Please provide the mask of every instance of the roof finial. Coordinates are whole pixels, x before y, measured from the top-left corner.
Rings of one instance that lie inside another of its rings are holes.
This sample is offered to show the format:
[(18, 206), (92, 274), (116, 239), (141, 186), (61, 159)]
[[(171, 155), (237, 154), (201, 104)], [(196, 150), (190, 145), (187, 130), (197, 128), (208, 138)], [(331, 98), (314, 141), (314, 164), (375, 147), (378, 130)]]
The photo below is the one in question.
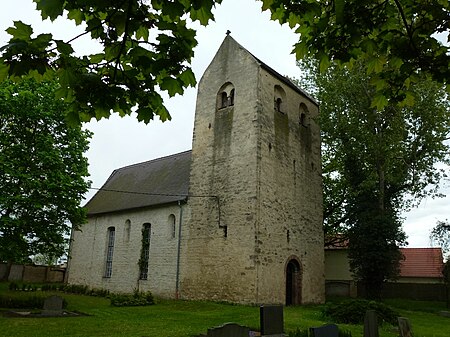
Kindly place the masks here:
[(229, 36), (231, 32), (230, 30), (227, 30), (226, 33), (227, 36)]

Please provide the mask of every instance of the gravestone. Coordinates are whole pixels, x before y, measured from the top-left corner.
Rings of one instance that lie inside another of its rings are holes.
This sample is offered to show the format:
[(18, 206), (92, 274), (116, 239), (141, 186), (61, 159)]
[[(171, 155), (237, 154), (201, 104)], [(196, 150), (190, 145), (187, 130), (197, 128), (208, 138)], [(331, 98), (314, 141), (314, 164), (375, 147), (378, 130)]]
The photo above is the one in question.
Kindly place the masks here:
[(337, 325), (333, 324), (329, 324), (319, 327), (311, 327), (310, 330), (310, 336), (313, 337), (338, 337), (339, 335), (339, 331)]
[(260, 320), (261, 336), (283, 336), (284, 328), (283, 309), (283, 305), (269, 305), (265, 306), (260, 306)]
[(227, 323), (223, 325), (218, 327), (208, 329), (208, 331), (206, 335), (201, 335), (198, 337), (246, 337), (250, 336), (250, 329), (247, 327), (242, 326), (235, 323)]
[(45, 315), (53, 315), (62, 314), (63, 310), (63, 298), (59, 296), (54, 295), (45, 299), (44, 302), (42, 314)]
[(365, 315), (364, 322), (364, 337), (379, 337), (378, 326), (377, 316), (376, 311), (372, 310), (367, 310)]
[(409, 318), (402, 317), (398, 317), (398, 318), (400, 337), (413, 337), (412, 330), (410, 323), (408, 319)]

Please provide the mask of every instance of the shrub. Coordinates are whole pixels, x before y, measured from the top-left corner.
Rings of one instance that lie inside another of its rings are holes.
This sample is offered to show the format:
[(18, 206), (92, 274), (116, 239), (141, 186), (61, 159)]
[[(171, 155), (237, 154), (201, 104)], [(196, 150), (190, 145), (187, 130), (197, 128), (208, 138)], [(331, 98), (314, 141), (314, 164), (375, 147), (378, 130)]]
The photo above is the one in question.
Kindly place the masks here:
[[(292, 331), (288, 333), (288, 336), (291, 337), (310, 337), (311, 334), (310, 334), (308, 329), (300, 329), (298, 328), (294, 331)], [(351, 331), (347, 330), (343, 330), (339, 329), (338, 334), (339, 337), (352, 337)]]
[(111, 305), (119, 307), (128, 306), (145, 306), (154, 304), (153, 295), (149, 292), (140, 292), (136, 291), (132, 294), (110, 294)]
[[(46, 296), (39, 296), (35, 295), (27, 296), (29, 295), (23, 296), (8, 296), (0, 295), (0, 308), (17, 309), (42, 309), (43, 307)], [(63, 303), (63, 308), (67, 308), (67, 302), (64, 298)]]
[(68, 284), (66, 284), (61, 290), (68, 293), (78, 294), (82, 295), (87, 294), (88, 290), (88, 286), (84, 285)]
[(373, 310), (377, 313), (379, 324), (386, 322), (393, 325), (397, 324), (397, 317), (400, 315), (388, 306), (380, 302), (357, 299), (358, 300), (352, 300), (336, 303), (327, 304), (322, 311), (323, 315), (330, 318), (337, 323), (358, 324), (362, 324), (364, 321), (365, 314), (367, 310)]
[(294, 331), (292, 331), (288, 333), (288, 336), (291, 337), (309, 337), (309, 334), (308, 329), (300, 329), (298, 328)]

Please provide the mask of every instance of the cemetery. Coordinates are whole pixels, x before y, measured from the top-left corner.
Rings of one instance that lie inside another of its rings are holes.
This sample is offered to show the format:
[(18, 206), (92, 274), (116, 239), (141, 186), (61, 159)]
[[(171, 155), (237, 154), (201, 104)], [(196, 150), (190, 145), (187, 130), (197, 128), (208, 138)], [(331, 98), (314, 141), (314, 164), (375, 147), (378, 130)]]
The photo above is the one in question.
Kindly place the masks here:
[[(407, 300), (386, 300), (385, 303), (397, 313), (396, 322), (387, 323), (373, 310), (362, 312), (362, 323), (340, 323), (323, 314), (326, 306), (338, 304), (338, 300), (334, 299), (322, 305), (283, 306), (279, 305), (239, 305), (219, 302), (170, 300), (155, 298), (154, 305), (130, 307), (122, 307), (112, 306), (107, 294), (91, 292), (92, 296), (76, 294), (59, 291), (33, 291), (9, 290), (9, 283), (1, 282), (0, 287), (0, 321), (2, 336), (102, 336), (148, 336), (223, 337), (259, 336), (286, 337), (416, 337), (449, 337), (450, 316), (445, 302), (431, 302)], [(4, 298), (9, 296), (15, 298), (24, 298), (32, 296), (45, 297), (44, 306), (28, 311), (4, 307)], [(12, 311), (34, 313), (13, 316), (8, 314)], [(64, 313), (83, 313), (78, 315), (62, 314)], [(63, 301), (67, 303), (67, 307), (63, 309)]]

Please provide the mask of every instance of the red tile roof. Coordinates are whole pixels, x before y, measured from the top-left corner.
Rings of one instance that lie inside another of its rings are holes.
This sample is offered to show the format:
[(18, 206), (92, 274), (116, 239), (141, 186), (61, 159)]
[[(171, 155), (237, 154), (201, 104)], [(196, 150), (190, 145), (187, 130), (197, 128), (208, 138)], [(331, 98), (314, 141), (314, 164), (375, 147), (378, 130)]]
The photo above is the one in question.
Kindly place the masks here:
[(443, 257), (441, 248), (401, 248), (401, 251), (405, 258), (401, 263), (400, 270), (400, 277), (442, 277)]

